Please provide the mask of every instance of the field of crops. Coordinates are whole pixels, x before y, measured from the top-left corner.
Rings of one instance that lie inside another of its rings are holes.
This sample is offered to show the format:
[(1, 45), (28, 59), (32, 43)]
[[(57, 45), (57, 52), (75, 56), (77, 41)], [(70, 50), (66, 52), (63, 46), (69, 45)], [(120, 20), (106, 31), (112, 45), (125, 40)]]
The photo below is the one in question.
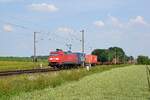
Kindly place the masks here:
[(55, 88), (50, 87), (46, 89), (33, 91), (31, 92), (26, 93), (24, 92), (10, 99), (15, 100), (149, 100), (150, 98), (150, 92), (148, 91), (148, 87), (146, 75), (145, 66), (137, 66), (133, 65), (128, 67), (118, 68), (103, 72), (104, 73), (97, 73), (83, 78), (78, 81), (67, 83)]
[(41, 63), (42, 64), (43, 64), (44, 67), (47, 67), (48, 65), (48, 63), (46, 62), (40, 62), (34, 63), (30, 61), (31, 62), (27, 61), (29, 62), (17, 61), (0, 61), (0, 71), (13, 70), (22, 69), (26, 69), (39, 68)]

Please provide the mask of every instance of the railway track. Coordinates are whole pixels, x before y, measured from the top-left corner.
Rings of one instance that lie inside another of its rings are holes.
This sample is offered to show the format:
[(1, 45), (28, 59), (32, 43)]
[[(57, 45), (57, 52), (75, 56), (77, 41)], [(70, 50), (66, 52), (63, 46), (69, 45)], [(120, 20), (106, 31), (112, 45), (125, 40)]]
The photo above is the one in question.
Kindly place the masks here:
[(59, 69), (45, 68), (43, 69), (34, 69), (24, 70), (20, 70), (6, 71), (0, 71), (0, 76), (7, 76), (16, 75), (23, 74), (36, 73), (41, 73), (48, 72), (59, 71)]

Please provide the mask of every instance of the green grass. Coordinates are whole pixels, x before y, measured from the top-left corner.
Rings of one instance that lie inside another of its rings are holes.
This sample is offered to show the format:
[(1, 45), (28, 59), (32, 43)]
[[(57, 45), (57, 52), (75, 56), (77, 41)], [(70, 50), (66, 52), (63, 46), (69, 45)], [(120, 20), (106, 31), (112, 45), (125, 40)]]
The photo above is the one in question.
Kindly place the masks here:
[[(16, 61), (29, 62), (33, 61), (33, 57), (10, 57), (12, 56), (8, 57), (1, 57), (0, 55), (0, 61)], [(48, 57), (49, 56), (37, 56), (39, 62), (40, 61), (47, 61)]]
[(72, 82), (64, 84), (59, 87), (54, 88), (50, 87), (46, 89), (33, 91), (31, 92), (24, 93), (24, 92), (17, 96), (15, 96), (10, 100), (149, 100), (150, 98), (150, 93), (148, 90), (148, 86), (146, 78), (146, 74), (145, 67), (143, 66), (128, 66), (130, 67), (119, 68), (108, 71), (102, 73), (98, 73), (85, 77), (80, 80), (76, 82)]
[(42, 90), (49, 87), (54, 88), (63, 84), (66, 83), (73, 81), (77, 81), (81, 79), (82, 77), (95, 73), (97, 73), (112, 69), (112, 68), (116, 68), (126, 66), (124, 65), (123, 65), (103, 66), (105, 65), (101, 66), (98, 66), (93, 68), (89, 71), (85, 71), (87, 70), (84, 68), (68, 70), (64, 70), (59, 72), (54, 72), (39, 74), (29, 74), (7, 77), (0, 77), (0, 98), (1, 100), (5, 100), (10, 98), (15, 95), (19, 95), (21, 93), (27, 92), (31, 92), (37, 90)]
[(26, 61), (30, 61), (29, 62), (33, 60), (31, 57), (1, 57), (0, 55), (0, 61), (24, 61), (22, 62)]
[(38, 62), (36, 63), (30, 62), (16, 61), (0, 61), (0, 71), (12, 70), (25, 69), (39, 68), (40, 64), (41, 63), (44, 65), (42, 66), (48, 66), (48, 63), (47, 62)]

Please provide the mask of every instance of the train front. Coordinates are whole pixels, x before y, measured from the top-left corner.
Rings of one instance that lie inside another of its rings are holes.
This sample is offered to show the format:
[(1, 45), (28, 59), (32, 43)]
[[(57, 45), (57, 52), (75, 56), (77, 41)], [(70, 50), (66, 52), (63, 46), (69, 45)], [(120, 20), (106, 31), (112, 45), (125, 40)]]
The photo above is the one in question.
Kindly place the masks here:
[(61, 67), (63, 61), (63, 57), (64, 53), (63, 51), (53, 51), (55, 52), (50, 52), (50, 55), (48, 59), (49, 63), (49, 66), (53, 67), (57, 67), (57, 68)]

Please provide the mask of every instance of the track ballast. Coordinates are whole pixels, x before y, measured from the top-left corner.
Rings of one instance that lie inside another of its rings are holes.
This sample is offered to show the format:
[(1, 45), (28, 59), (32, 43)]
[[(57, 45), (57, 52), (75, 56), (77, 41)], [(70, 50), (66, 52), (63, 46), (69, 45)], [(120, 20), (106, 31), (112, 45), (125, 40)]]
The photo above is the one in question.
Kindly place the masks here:
[(55, 71), (60, 71), (58, 69), (48, 68), (39, 69), (41, 68), (37, 69), (31, 69), (23, 70), (19, 70), (5, 71), (0, 71), (0, 76), (7, 76), (16, 75), (23, 74), (36, 73), (41, 73)]

